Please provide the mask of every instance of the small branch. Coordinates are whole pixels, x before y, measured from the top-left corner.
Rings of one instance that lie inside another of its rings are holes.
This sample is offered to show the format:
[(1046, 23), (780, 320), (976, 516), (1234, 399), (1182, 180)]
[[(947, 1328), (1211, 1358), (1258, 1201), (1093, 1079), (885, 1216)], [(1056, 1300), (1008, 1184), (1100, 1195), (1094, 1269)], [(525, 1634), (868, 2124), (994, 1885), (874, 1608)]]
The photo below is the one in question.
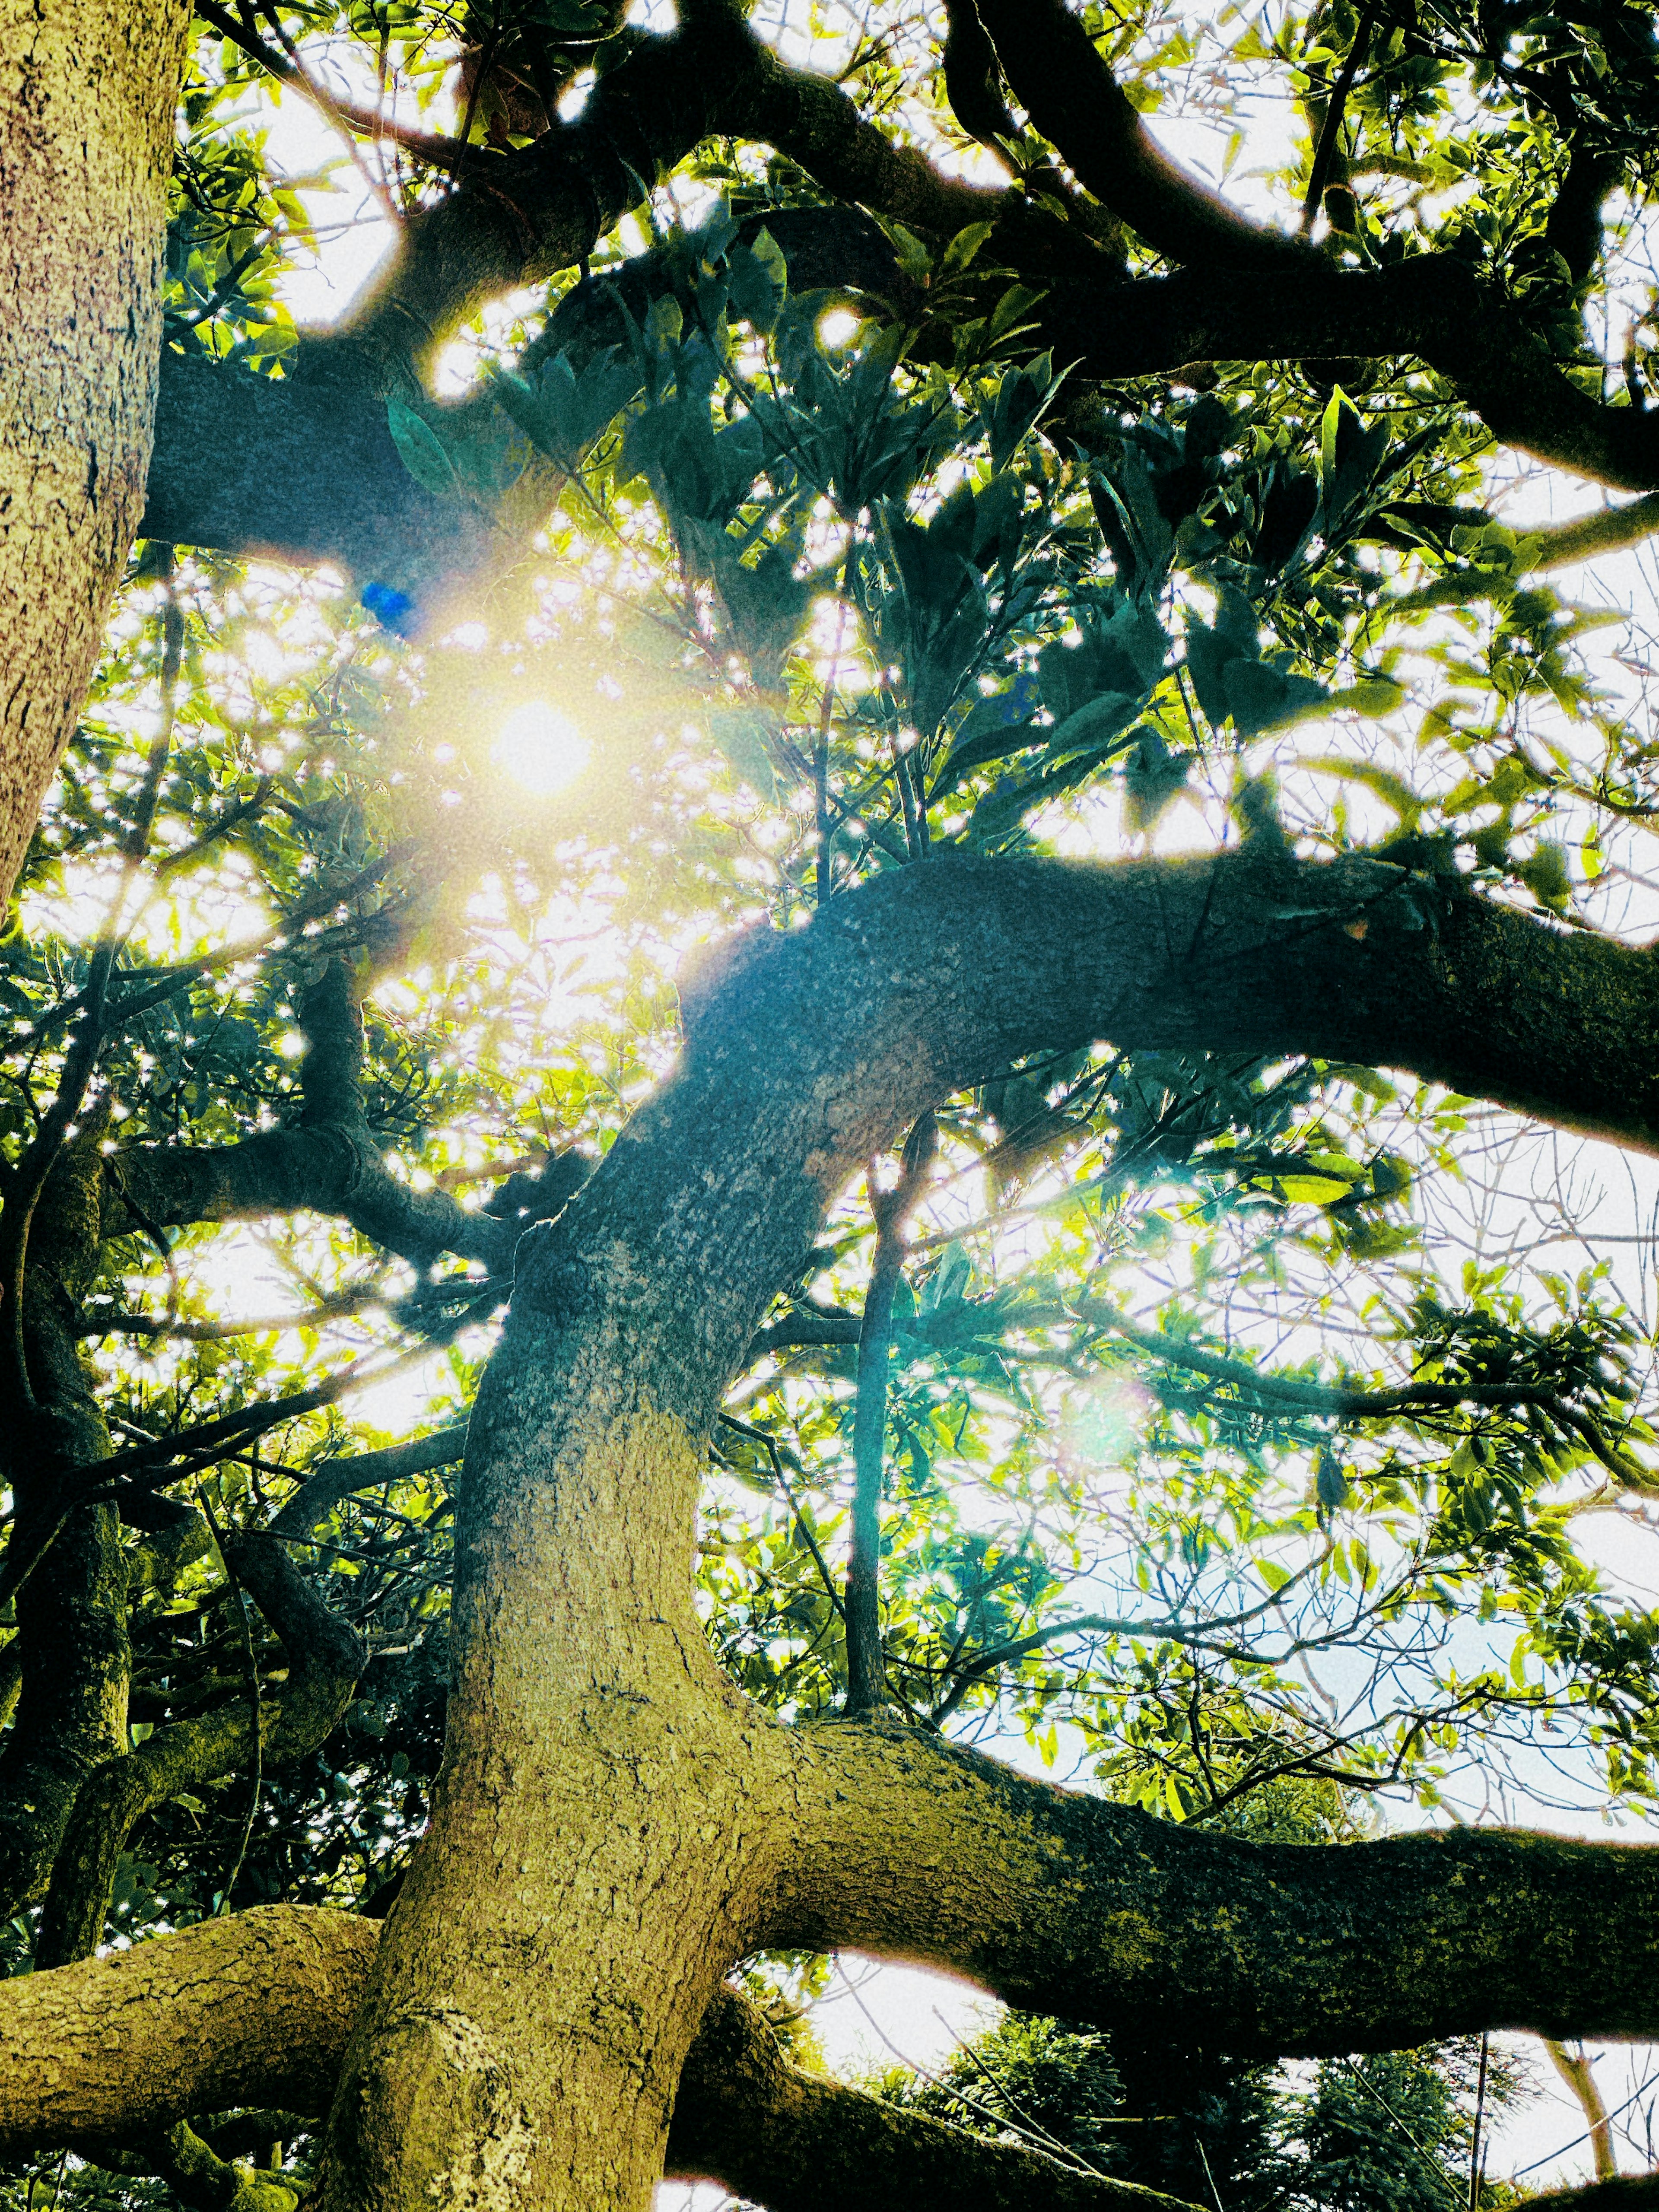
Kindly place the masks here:
[(1300, 228), (1304, 236), (1310, 233), (1338, 156), (1340, 133), (1346, 102), (1369, 47), (1375, 19), (1375, 0), (1369, 0), (1358, 20), (1352, 42), (1325, 110), (1311, 167), (1309, 187), (1302, 211)]
[[(220, 1342), (247, 1335), (266, 1334), (301, 1328), (318, 1328), (334, 1320), (356, 1315), (386, 1300), (386, 1291), (377, 1287), (345, 1295), (302, 1312), (222, 1322), (191, 1322), (113, 1310), (85, 1311), (76, 1330), (80, 1336), (91, 1338), (116, 1334), (195, 1342)], [(131, 1209), (131, 1200), (123, 1200)]]
[[(90, 1503), (118, 1502), (125, 1489), (160, 1487), (230, 1455), (273, 1428), (338, 1401), (353, 1391), (387, 1379), (428, 1358), (445, 1337), (436, 1334), (392, 1360), (372, 1365), (362, 1362), (318, 1385), (254, 1405), (79, 1468), (61, 1487), (47, 1526), (16, 1524), (0, 1576), (0, 1608), (6, 1604), (31, 1574), (76, 1508)], [(447, 1333), (458, 1334), (465, 1316)]]
[(270, 1534), (284, 1540), (303, 1540), (332, 1506), (349, 1495), (459, 1463), (465, 1453), (468, 1425), (464, 1420), (410, 1441), (373, 1452), (319, 1461), (270, 1522)]
[(848, 1689), (845, 1710), (849, 1716), (867, 1715), (884, 1700), (884, 1673), (879, 1616), (880, 1526), (892, 1312), (905, 1255), (904, 1228), (922, 1192), (937, 1147), (937, 1123), (931, 1111), (918, 1118), (905, 1144), (899, 1181), (890, 1194), (877, 1191), (873, 1161), (869, 1174), (871, 1206), (877, 1228), (875, 1253), (860, 1329), (858, 1384), (854, 1425), (854, 1491), (852, 1516), (852, 1541), (846, 1584)]
[(977, 0), (977, 10), (1016, 99), (1086, 187), (1159, 251), (1177, 261), (1267, 262), (1282, 268), (1310, 252), (1296, 241), (1253, 222), (1162, 152), (1082, 24), (1059, 0)]
[(1651, 1494), (1659, 1491), (1659, 1475), (1611, 1444), (1593, 1416), (1567, 1402), (1559, 1392), (1538, 1385), (1480, 1384), (1468, 1382), (1413, 1382), (1383, 1390), (1360, 1390), (1304, 1382), (1266, 1372), (1249, 1363), (1207, 1352), (1162, 1332), (1141, 1329), (1114, 1309), (1093, 1299), (1079, 1299), (1076, 1311), (1168, 1365), (1183, 1367), (1230, 1386), (1264, 1407), (1341, 1419), (1384, 1418), (1421, 1412), (1451, 1411), (1466, 1404), (1497, 1410), (1532, 1407), (1577, 1437), (1626, 1487)]
[(1075, 1635), (1099, 1634), (1172, 1643), (1202, 1650), (1227, 1649), (1216, 1642), (1223, 1632), (1240, 1628), (1280, 1609), (1287, 1595), (1318, 1571), (1330, 1554), (1328, 1543), (1319, 1554), (1259, 1603), (1230, 1614), (1213, 1616), (1195, 1626), (1172, 1617), (1151, 1619), (1098, 1614), (1083, 1615), (1053, 1623), (988, 1649), (950, 1669), (957, 1682), (948, 1696), (929, 1714), (936, 1725), (957, 1709), (976, 1682), (992, 1672), (1055, 1641)]
[(833, 1612), (845, 1620), (845, 1604), (817, 1538), (788, 1480), (775, 1438), (765, 1430), (743, 1421), (726, 1413), (719, 1417), (724, 1425), (761, 1443), (768, 1454), (775, 1482), (788, 1503), (799, 1532), (813, 1560)]
[(1607, 2181), (1616, 2178), (1618, 2168), (1608, 2112), (1588, 2055), (1581, 2044), (1575, 2053), (1559, 2040), (1547, 2037), (1540, 2039), (1553, 2064), (1579, 2104), (1588, 2124), (1597, 2181)]
[[(302, 93), (330, 122), (349, 131), (379, 140), (388, 139), (432, 167), (456, 172), (465, 167), (466, 149), (461, 142), (404, 126), (379, 111), (365, 109), (336, 96), (309, 74), (300, 62), (266, 43), (215, 0), (196, 0), (195, 14), (277, 81)], [(377, 196), (386, 201), (383, 188)]]

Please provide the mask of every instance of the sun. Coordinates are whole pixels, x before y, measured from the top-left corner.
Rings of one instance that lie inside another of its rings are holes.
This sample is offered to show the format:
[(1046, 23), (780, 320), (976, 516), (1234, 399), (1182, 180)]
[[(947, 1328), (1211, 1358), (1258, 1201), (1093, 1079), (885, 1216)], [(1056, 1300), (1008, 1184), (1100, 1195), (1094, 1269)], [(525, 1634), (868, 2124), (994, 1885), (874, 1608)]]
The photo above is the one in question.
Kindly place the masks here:
[(591, 757), (591, 746), (569, 718), (542, 701), (532, 701), (515, 708), (501, 726), (490, 750), (494, 763), (526, 792), (538, 797), (550, 797), (566, 790), (583, 774)]

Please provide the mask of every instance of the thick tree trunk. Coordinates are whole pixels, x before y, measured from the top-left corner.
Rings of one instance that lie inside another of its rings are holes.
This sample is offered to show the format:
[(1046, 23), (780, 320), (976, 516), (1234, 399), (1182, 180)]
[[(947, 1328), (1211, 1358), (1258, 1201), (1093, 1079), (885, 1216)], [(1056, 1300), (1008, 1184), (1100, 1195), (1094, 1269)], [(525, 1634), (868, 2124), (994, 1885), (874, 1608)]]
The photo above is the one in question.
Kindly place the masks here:
[(643, 2212), (659, 2175), (677, 2082), (698, 2025), (727, 1965), (749, 1944), (759, 1849), (771, 1829), (770, 1761), (757, 1754), (775, 1725), (719, 1677), (690, 1602), (689, 1540), (701, 1455), (680, 1423), (626, 1403), (628, 1362), (612, 1340), (611, 1379), (593, 1331), (576, 1326), (574, 1358), (508, 1361), (471, 1426), (475, 1468), (455, 1637), (460, 1671), (449, 1707), (451, 1752), (428, 1836), (388, 1923), (380, 1966), (335, 2107), (332, 2162), (321, 2201), (329, 2208), (514, 2206)]
[(0, 635), (5, 638), (5, 680), (0, 690), (0, 901), (9, 898), (46, 790), (76, 721), (100, 644), (111, 595), (141, 515), (151, 447), (160, 355), (167, 181), (190, 11), (188, 0), (0, 0)]

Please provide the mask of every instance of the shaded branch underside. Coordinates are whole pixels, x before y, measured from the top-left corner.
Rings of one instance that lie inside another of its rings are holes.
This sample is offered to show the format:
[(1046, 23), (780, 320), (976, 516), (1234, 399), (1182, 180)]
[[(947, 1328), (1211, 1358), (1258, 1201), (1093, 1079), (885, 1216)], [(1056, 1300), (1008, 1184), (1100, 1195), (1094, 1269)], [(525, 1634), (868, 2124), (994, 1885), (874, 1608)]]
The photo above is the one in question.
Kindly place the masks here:
[(781, 64), (725, 7), (702, 9), (671, 37), (645, 39), (594, 90), (580, 116), (511, 154), (479, 154), (476, 177), (410, 221), (394, 255), (345, 327), (302, 343), (293, 374), (278, 384), (171, 353), (164, 361), (145, 535), (344, 567), (356, 578), (416, 588), (479, 570), (500, 556), (499, 534), (482, 511), (428, 495), (404, 470), (386, 428), (385, 398), (407, 378), (412, 333), (423, 349), (489, 299), (576, 265), (638, 198), (638, 177), (661, 174), (717, 132), (775, 144), (845, 205), (788, 214), (796, 289), (836, 286), (885, 297), (898, 313), (917, 312), (861, 208), (942, 239), (977, 221), (994, 223), (994, 257), (1042, 291), (1033, 344), (1047, 343), (1085, 380), (1160, 375), (1204, 362), (1278, 362), (1361, 357), (1427, 363), (1502, 441), (1619, 489), (1659, 489), (1659, 418), (1636, 407), (1607, 404), (1572, 381), (1522, 309), (1458, 259), (1428, 252), (1379, 272), (1339, 269), (1322, 252), (1246, 221), (1161, 156), (1073, 18), (1048, 6), (990, 11), (1035, 116), (1109, 208), (1188, 268), (1130, 281), (1081, 223), (1063, 222), (1019, 189), (969, 186), (942, 177), (911, 149), (893, 146), (836, 85)]

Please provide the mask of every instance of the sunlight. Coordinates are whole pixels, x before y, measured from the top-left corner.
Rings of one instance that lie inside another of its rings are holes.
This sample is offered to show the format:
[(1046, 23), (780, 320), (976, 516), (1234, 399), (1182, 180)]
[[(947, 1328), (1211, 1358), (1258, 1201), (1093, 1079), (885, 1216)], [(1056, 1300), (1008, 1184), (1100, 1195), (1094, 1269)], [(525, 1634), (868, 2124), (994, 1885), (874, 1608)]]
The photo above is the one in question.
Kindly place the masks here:
[(587, 768), (592, 747), (568, 717), (543, 702), (535, 700), (516, 708), (503, 723), (490, 753), (496, 765), (525, 791), (538, 797), (551, 797), (568, 788)]

